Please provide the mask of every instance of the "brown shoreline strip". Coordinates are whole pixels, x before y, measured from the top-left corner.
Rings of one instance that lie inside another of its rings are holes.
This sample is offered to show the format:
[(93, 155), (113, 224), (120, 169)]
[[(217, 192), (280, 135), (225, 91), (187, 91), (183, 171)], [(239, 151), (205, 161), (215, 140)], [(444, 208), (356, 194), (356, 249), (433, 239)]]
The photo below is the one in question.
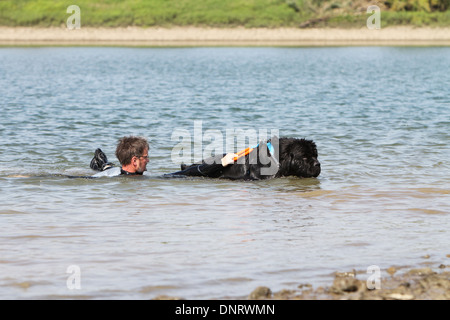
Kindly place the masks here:
[(373, 30), (367, 28), (355, 29), (334, 29), (330, 28), (318, 29), (306, 29), (284, 28), (277, 29), (257, 28), (248, 29), (240, 27), (234, 28), (208, 28), (186, 27), (162, 28), (139, 28), (135, 27), (121, 28), (97, 28), (83, 27), (77, 30), (69, 30), (65, 27), (53, 28), (0, 27), (0, 45), (13, 46), (133, 46), (348, 46), (398, 45), (403, 46), (450, 46), (450, 28), (429, 28), (395, 27)]

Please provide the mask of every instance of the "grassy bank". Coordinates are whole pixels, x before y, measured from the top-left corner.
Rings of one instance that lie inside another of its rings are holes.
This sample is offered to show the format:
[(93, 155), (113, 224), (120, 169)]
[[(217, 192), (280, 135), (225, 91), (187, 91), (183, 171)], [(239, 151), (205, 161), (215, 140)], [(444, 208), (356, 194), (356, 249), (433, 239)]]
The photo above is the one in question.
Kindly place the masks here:
[(376, 4), (381, 8), (381, 22), (383, 27), (397, 25), (428, 26), (450, 26), (450, 0), (406, 0), (374, 1), (288, 0), (126, 0), (0, 0), (0, 26), (34, 26), (45, 27), (65, 25), (67, 18), (71, 15), (65, 11), (69, 5), (77, 4), (81, 10), (81, 22), (83, 26), (100, 27), (115, 27), (138, 26), (142, 27), (161, 26), (165, 27), (176, 26), (203, 26), (226, 27), (240, 26), (251, 27), (364, 27), (369, 14), (365, 11), (369, 5)]

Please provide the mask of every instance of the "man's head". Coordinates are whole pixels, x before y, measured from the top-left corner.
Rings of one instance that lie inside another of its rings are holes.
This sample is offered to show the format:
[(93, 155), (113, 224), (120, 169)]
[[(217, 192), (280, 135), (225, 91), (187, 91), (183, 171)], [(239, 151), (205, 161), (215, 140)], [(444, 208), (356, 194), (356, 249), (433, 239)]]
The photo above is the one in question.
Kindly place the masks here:
[(116, 156), (122, 166), (123, 170), (134, 173), (134, 172), (142, 174), (146, 169), (146, 167), (149, 161), (148, 157), (149, 147), (148, 141), (144, 138), (140, 137), (128, 136), (129, 137), (124, 137), (119, 140), (116, 150)]

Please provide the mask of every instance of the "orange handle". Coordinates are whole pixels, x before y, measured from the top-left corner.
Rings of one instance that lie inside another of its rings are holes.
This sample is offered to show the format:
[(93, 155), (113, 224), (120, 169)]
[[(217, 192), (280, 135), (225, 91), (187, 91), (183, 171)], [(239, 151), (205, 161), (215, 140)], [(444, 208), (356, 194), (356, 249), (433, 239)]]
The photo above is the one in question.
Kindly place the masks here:
[(236, 161), (240, 158), (247, 155), (254, 150), (252, 149), (254, 148), (248, 147), (250, 148), (247, 148), (238, 152), (236, 157), (232, 160)]

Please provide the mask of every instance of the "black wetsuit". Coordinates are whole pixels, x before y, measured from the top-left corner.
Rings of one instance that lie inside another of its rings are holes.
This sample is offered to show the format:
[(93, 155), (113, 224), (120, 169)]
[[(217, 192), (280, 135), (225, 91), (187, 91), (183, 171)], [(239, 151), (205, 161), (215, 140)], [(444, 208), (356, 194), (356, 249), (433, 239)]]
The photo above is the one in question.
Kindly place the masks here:
[(192, 176), (205, 177), (216, 178), (220, 177), (223, 173), (224, 168), (220, 160), (227, 154), (216, 156), (202, 161), (201, 163), (197, 163), (184, 168), (182, 170), (172, 173), (163, 175), (166, 177), (171, 177)]

